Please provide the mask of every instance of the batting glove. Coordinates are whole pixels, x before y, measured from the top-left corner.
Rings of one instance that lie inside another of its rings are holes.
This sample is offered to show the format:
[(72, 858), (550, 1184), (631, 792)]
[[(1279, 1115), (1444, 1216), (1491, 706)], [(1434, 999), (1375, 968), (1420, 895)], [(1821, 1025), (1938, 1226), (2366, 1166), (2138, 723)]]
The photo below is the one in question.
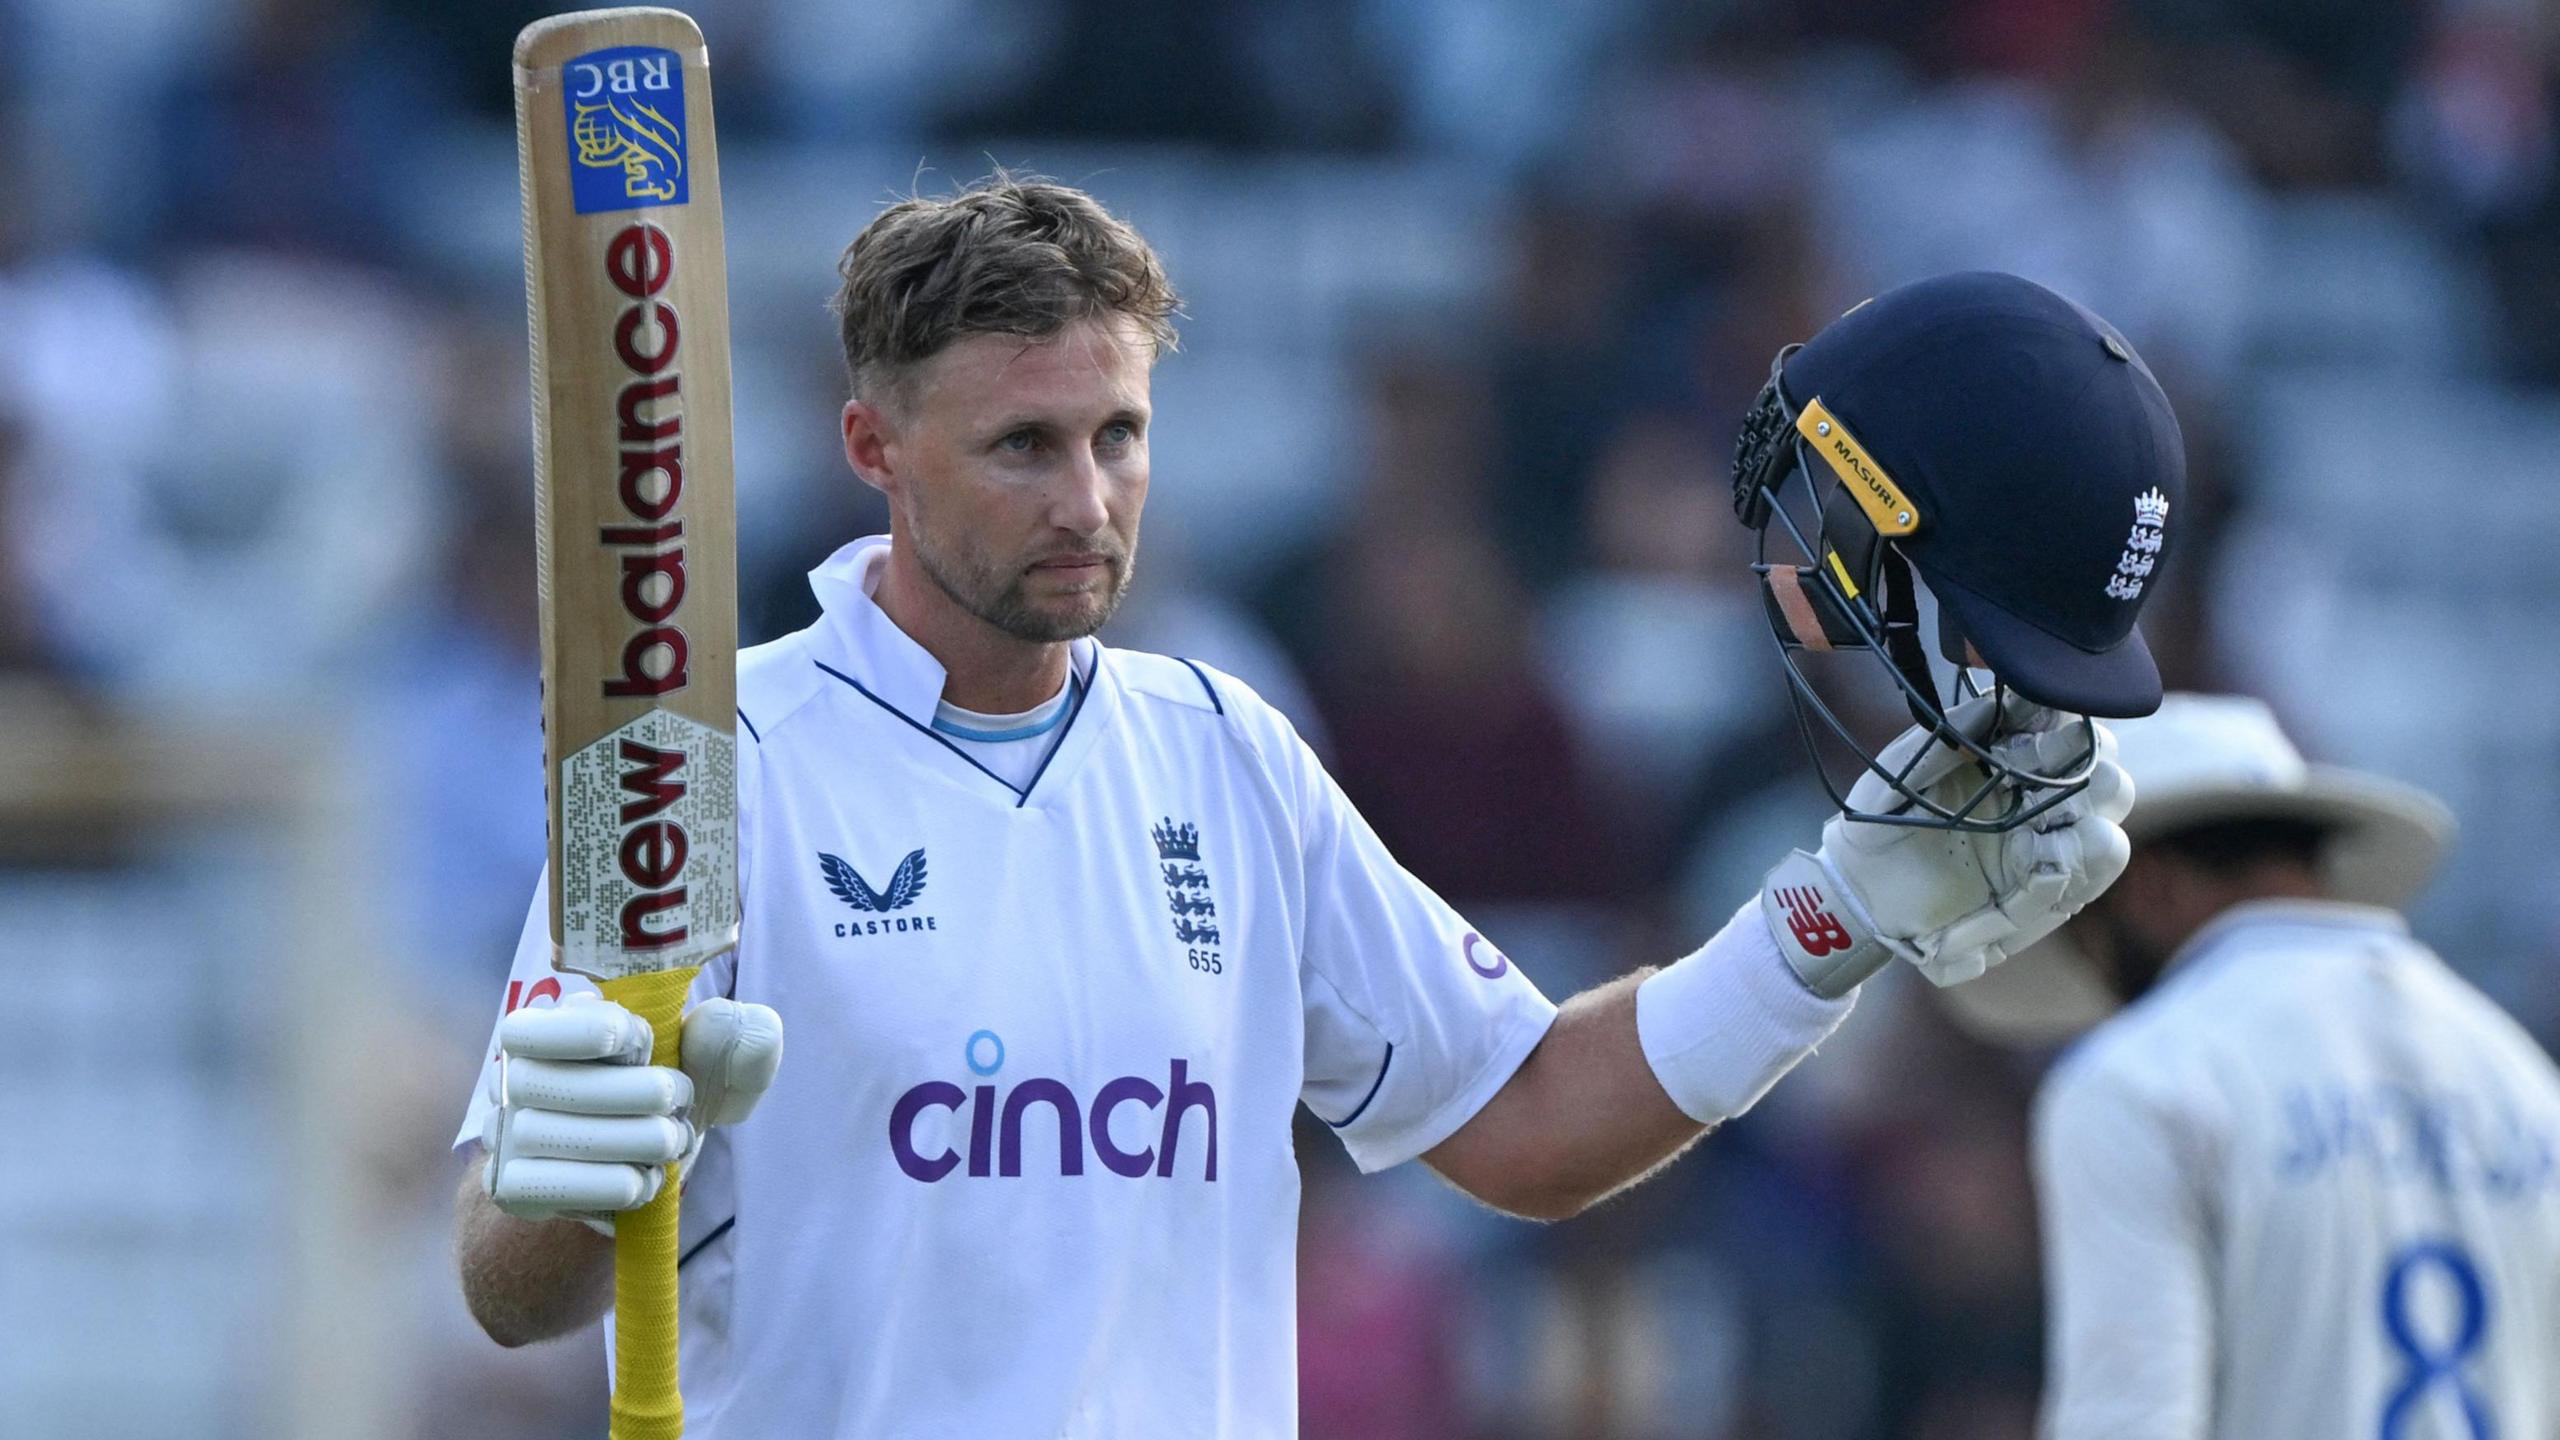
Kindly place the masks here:
[[(2128, 863), (2129, 844), (2120, 824), (2134, 801), (2133, 784), (2115, 760), (2115, 739), (2104, 725), (2095, 725), (2095, 764), (2087, 787), (2023, 825), (1994, 835), (1853, 821), (1837, 814), (1826, 824), (1817, 853), (1793, 852), (1768, 874), (1760, 896), (1761, 912), (1790, 967), (1815, 995), (1836, 998), (1897, 956), (1910, 961), (1940, 987), (1971, 979), (2051, 932), (2113, 883)], [(2078, 758), (2084, 741), (2076, 720), (2011, 695), (1977, 697), (1949, 712), (1949, 720), (1969, 736), (1987, 734), (1996, 718), (2005, 719), (2007, 733), (1989, 748), (2003, 762), (2034, 773), (2055, 773)], [(1882, 768), (1895, 773), (1924, 746), (1933, 750), (1911, 771), (1910, 784), (1933, 800), (1954, 809), (1981, 785), (1985, 772), (1969, 754), (1914, 726), (1878, 756)], [(1885, 781), (1870, 770), (1847, 797), (1855, 809), (1881, 811), (1897, 799)]]
[(522, 1008), (507, 1015), (499, 1027), (500, 1058), (490, 1082), (495, 1103), (484, 1125), (484, 1189), (501, 1210), (524, 1220), (572, 1218), (610, 1235), (613, 1214), (645, 1205), (659, 1193), (669, 1164), (688, 1174), (709, 1127), (745, 1120), (774, 1079), (781, 1058), (782, 1028), (777, 1012), (766, 1006), (715, 998), (687, 1013), (680, 1034), (681, 1067), (650, 1066), (651, 1030), (635, 1013), (594, 993), (578, 993), (555, 1006)]

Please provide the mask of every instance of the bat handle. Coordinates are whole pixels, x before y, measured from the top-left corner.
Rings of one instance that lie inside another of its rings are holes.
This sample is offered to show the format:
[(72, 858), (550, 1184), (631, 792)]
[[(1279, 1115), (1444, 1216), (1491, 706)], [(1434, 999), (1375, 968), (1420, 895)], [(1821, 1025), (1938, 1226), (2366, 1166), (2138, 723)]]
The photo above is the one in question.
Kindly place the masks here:
[[(680, 1440), (685, 1425), (678, 1379), (678, 1229), (681, 1200), (676, 1166), (670, 1165), (660, 1193), (648, 1205), (616, 1217), (614, 1264), (615, 1372), (610, 1414), (610, 1440)], [(688, 967), (603, 981), (603, 995), (639, 1015), (653, 1030), (652, 1064), (673, 1066), (679, 1063), (681, 1018), (696, 968)]]

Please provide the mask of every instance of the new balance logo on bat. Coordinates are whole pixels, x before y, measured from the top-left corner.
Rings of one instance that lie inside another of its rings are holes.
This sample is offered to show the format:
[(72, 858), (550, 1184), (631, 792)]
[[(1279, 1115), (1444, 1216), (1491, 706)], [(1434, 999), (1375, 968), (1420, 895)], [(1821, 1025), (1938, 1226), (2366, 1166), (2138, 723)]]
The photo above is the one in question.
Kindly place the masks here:
[(642, 222), (626, 226), (607, 244), (604, 270), (615, 289), (631, 301), (615, 324), (613, 351), (629, 375), (617, 397), (619, 459), (616, 491), (631, 523), (601, 526), (598, 543), (620, 553), (621, 602), (632, 625), (622, 653), (622, 673), (602, 683), (607, 698), (657, 697), (688, 687), (690, 642), (681, 622), (686, 592), (686, 549), (682, 500), (685, 423), (679, 353), (680, 315), (665, 296), (678, 262), (673, 238), (662, 228)]

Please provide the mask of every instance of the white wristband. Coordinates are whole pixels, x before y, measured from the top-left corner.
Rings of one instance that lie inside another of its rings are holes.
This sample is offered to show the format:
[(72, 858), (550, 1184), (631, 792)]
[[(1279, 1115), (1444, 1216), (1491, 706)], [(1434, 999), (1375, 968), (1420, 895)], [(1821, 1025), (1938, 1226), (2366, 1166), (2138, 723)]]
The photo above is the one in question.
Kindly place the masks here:
[(1639, 1041), (1646, 1059), (1671, 1100), (1690, 1118), (1711, 1125), (1743, 1114), (1846, 1018), (1854, 1002), (1854, 991), (1833, 999), (1812, 994), (1781, 956), (1756, 900), (1745, 905), (1706, 945), (1643, 981), (1637, 995)]

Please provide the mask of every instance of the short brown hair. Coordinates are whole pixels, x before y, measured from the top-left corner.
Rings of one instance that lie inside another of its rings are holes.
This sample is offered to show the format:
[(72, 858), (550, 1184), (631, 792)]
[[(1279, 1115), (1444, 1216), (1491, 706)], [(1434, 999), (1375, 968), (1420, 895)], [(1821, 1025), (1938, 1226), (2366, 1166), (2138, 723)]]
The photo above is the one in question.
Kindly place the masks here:
[(1053, 336), (1076, 320), (1114, 315), (1136, 319), (1158, 354), (1176, 346), (1172, 319), (1180, 303), (1155, 253), (1139, 234), (1081, 190), (1037, 178), (1019, 178), (1000, 171), (946, 198), (910, 197), (891, 206), (864, 228), (839, 259), (840, 286), (829, 307), (838, 316), (843, 353), (854, 395), (876, 404), (890, 397), (916, 366), (967, 334), (996, 333), (1036, 340)]

